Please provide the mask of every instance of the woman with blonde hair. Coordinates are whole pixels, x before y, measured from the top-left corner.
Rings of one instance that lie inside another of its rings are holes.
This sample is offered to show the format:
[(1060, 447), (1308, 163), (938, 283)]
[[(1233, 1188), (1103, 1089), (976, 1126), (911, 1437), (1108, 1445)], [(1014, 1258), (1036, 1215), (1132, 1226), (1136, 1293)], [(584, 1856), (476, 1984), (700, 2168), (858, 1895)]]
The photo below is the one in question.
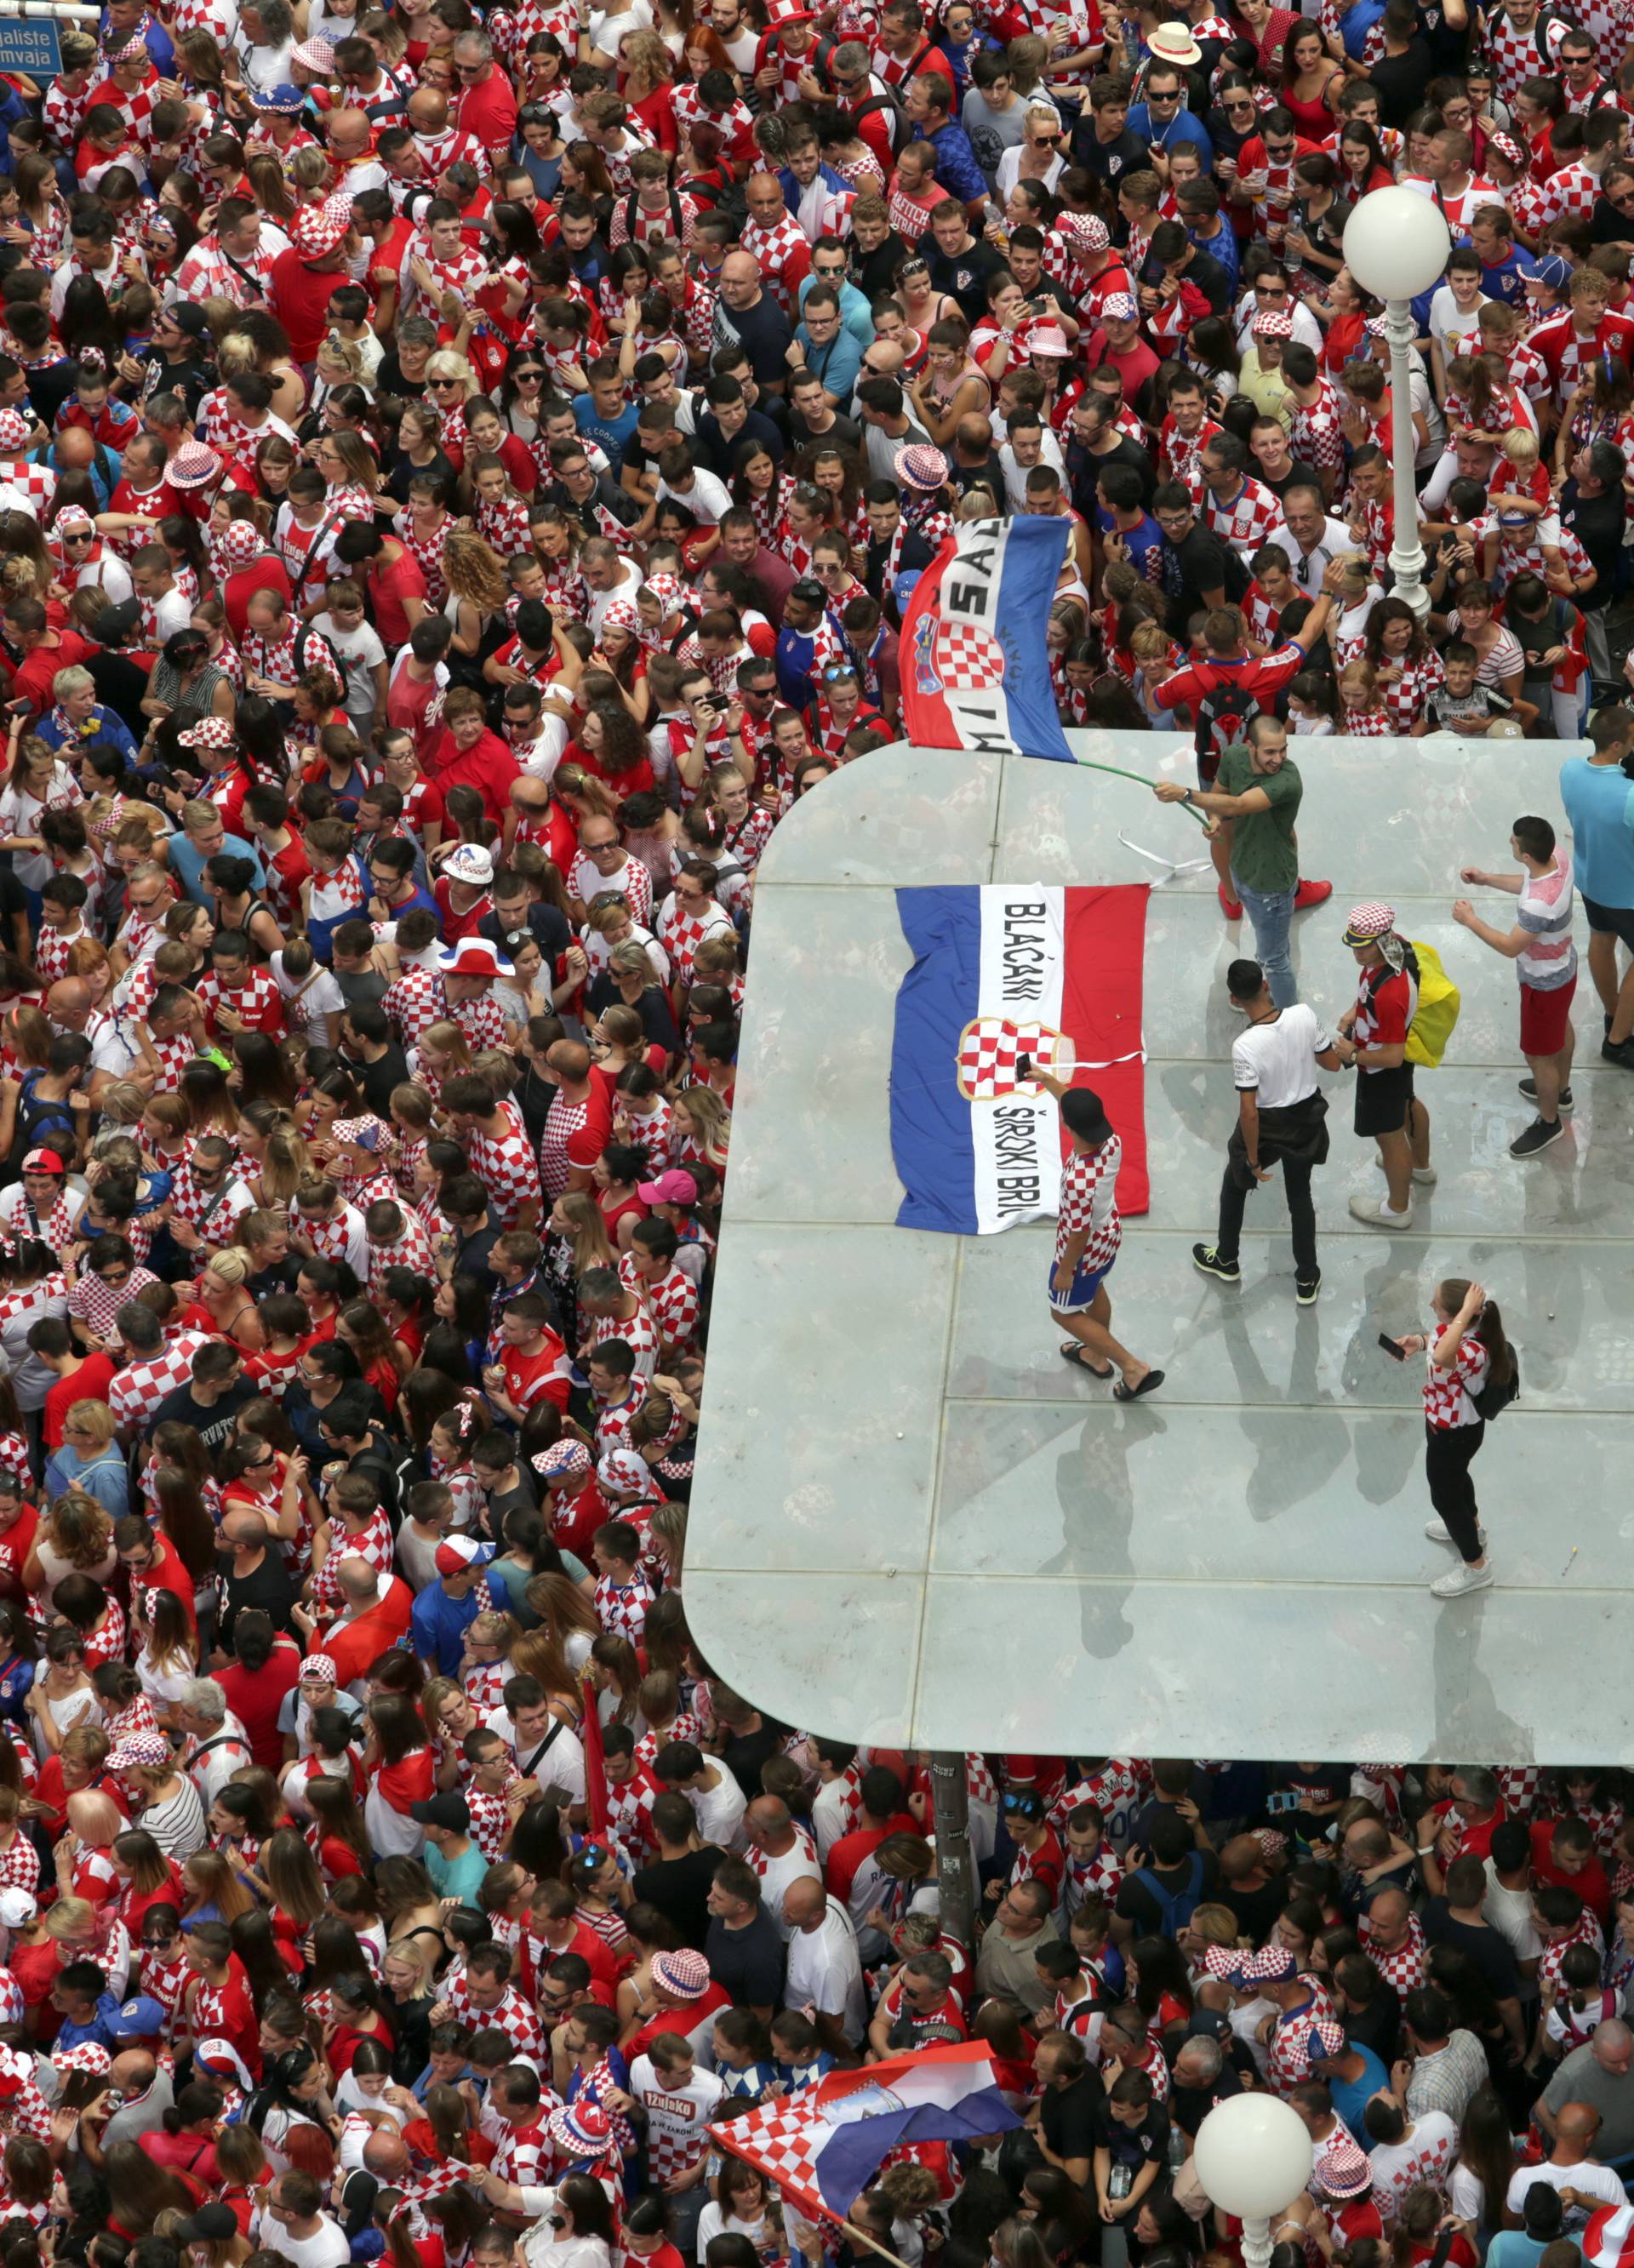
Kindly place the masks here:
[(173, 1722), (182, 1689), (197, 1675), (195, 1638), (182, 1602), (173, 1592), (156, 1587), (139, 1589), (132, 1602), (132, 1629), (139, 1645), (134, 1665), (142, 1686), (163, 1722)]
[(239, 1116), (237, 1145), (251, 1168), (245, 1177), (258, 1208), (285, 1214), (301, 1182), (310, 1176), (313, 1169), (307, 1148), (291, 1115), (273, 1104), (261, 1101), (246, 1106)]
[(348, 430), (333, 430), (324, 433), (313, 446), (313, 462), (329, 486), (325, 512), (343, 519), (372, 523), (381, 478), (373, 454), (360, 434)]
[(257, 1352), (265, 1347), (265, 1334), (256, 1311), (256, 1301), (246, 1287), (251, 1270), (244, 1251), (235, 1247), (217, 1252), (198, 1279), (197, 1299), (213, 1318), (217, 1331), (247, 1351)]
[[(511, 1664), (512, 1675), (535, 1677), (546, 1693), (552, 1714), (571, 1727), (577, 1727), (582, 1716), (582, 1700), (578, 1675), (564, 1651), (543, 1624), (522, 1634), (512, 1649)], [(583, 1637), (583, 1653), (587, 1660), (592, 1641), (589, 1632)]]
[(502, 618), (509, 587), (502, 560), (481, 536), (470, 531), (456, 530), (446, 538), (442, 563), (450, 594), (443, 609), (454, 628), (451, 653), (470, 664), (471, 682), (478, 682), (484, 638), (497, 618)]
[(694, 1086), (684, 1088), (675, 1100), (672, 1122), (673, 1162), (682, 1168), (694, 1158), (704, 1160), (721, 1174), (725, 1167), (731, 1126), (731, 1115), (723, 1099), (708, 1086)]
[(442, 440), (445, 450), (464, 446), (467, 439), (463, 405), (481, 390), (475, 368), (463, 354), (448, 349), (439, 349), (428, 358), (425, 368), (426, 397), (442, 417)]
[(416, 1082), (425, 1086), (435, 1103), (446, 1079), (472, 1070), (471, 1052), (462, 1028), (450, 1019), (431, 1025), (422, 1033), (410, 1067)]
[(600, 1627), (590, 1595), (566, 1573), (551, 1572), (534, 1575), (525, 1588), (524, 1596), (527, 1606), (541, 1617), (541, 1628), (562, 1653), (571, 1676), (576, 1680), (588, 1660), (593, 1639)]
[(257, 1910), (257, 1901), (224, 1852), (207, 1845), (191, 1853), (180, 1864), (186, 1899), (181, 1918), (186, 1927), (199, 1922), (218, 1921), (228, 1926), (241, 1915)]

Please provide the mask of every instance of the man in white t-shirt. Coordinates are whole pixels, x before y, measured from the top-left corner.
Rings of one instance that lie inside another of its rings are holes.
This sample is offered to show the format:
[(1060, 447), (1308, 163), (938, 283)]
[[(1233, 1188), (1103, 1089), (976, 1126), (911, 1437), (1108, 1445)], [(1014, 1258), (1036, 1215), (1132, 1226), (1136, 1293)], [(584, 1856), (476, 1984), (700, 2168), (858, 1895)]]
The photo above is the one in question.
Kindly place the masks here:
[(1388, 2235), (1408, 2191), (1421, 2184), (1444, 2188), (1456, 2151), (1458, 2130), (1445, 2111), (1431, 2110), (1410, 2121), (1396, 2097), (1383, 2088), (1367, 2102), (1363, 2116), (1375, 2199)]
[(706, 1757), (694, 1742), (671, 1741), (658, 1751), (652, 1764), (653, 1774), (665, 1786), (680, 1790), (688, 1797), (697, 1815), (700, 1842), (717, 1845), (725, 1851), (740, 1852), (744, 1845), (745, 1797), (735, 1778), (723, 1766)]
[(783, 1916), (791, 1929), (784, 2005), (810, 2013), (822, 2047), (839, 2057), (858, 2047), (866, 2024), (866, 2004), (856, 1936), (843, 1905), (829, 1896), (816, 1879), (804, 1876), (791, 1884), (784, 1894)]
[(349, 2242), (336, 2222), (321, 2210), (323, 2189), (314, 2176), (293, 2168), (280, 2175), (269, 2191), (267, 2203), (255, 2213), (252, 2224), (252, 2242), (273, 2251), (298, 2268), (344, 2268), (351, 2255)]
[(1554, 2146), (1548, 2159), (1540, 2164), (1520, 2166), (1512, 2177), (1505, 2201), (1508, 2213), (1520, 2217), (1527, 2191), (1536, 2183), (1546, 2182), (1559, 2192), (1564, 2210), (1563, 2234), (1569, 2238), (1579, 2235), (1599, 2205), (1619, 2206), (1627, 2202), (1623, 2183), (1616, 2173), (1590, 2156), (1601, 2123), (1600, 2112), (1588, 2103), (1567, 2102), (1556, 2114)]
[(744, 1824), (748, 1859), (761, 1881), (762, 1900), (769, 1911), (778, 1919), (786, 1942), (792, 1933), (791, 1926), (783, 1917), (783, 1895), (793, 1882), (806, 1879), (821, 1880), (821, 1869), (811, 1834), (794, 1821), (786, 1805), (778, 1796), (761, 1795), (747, 1805)]
[(629, 2094), (647, 2117), (647, 2185), (665, 2194), (671, 2218), (670, 2237), (685, 2259), (692, 2257), (697, 2223), (709, 2196), (706, 2176), (710, 2149), (708, 2127), (725, 2092), (722, 2080), (696, 2065), (693, 2044), (678, 2032), (659, 2034), (631, 2066)]
[(1528, 1982), (1535, 1976), (1543, 1945), (1533, 1919), (1530, 1837), (1524, 1820), (1505, 1821), (1494, 1828), (1483, 1865), (1488, 1886), (1482, 1907), (1483, 1917), (1505, 1938)]

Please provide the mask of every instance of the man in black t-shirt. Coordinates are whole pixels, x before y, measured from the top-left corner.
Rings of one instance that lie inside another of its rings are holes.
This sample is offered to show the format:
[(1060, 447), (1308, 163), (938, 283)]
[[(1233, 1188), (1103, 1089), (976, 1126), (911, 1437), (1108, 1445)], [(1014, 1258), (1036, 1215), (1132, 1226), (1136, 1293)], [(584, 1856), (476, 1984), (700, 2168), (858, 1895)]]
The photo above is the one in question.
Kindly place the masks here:
[(211, 1340), (193, 1355), (190, 1383), (175, 1390), (158, 1404), (151, 1425), (177, 1421), (197, 1432), (213, 1460), (232, 1439), (237, 1412), (247, 1403), (257, 1398), (254, 1388), (244, 1378), (242, 1362), (237, 1348), (221, 1340)]
[(1171, 2073), (1171, 2093), (1167, 2108), (1171, 2119), (1187, 2136), (1194, 2139), (1202, 2121), (1217, 2104), (1243, 2092), (1242, 2080), (1218, 2039), (1199, 2036), (1187, 2039), (1175, 2056)]
[(1240, 1935), (1257, 1946), (1265, 1940), (1286, 1902), (1286, 1889), (1266, 1870), (1262, 1848), (1256, 1836), (1246, 1834), (1231, 1837), (1218, 1854), (1222, 1885), (1216, 1895), (1231, 1910), (1237, 1921)]
[(1137, 1847), (1126, 1852), (1126, 1875), (1118, 1890), (1115, 1911), (1119, 1917), (1134, 1924), (1136, 1935), (1174, 1934), (1196, 1904), (1211, 1896), (1219, 1873), (1213, 1852), (1196, 1848), (1191, 1830), (1178, 1816), (1159, 1815), (1152, 1822), (1150, 1857), (1144, 1865)]
[(1155, 2101), (1152, 2083), (1144, 2071), (1124, 2070), (1095, 2105), (1094, 2190), (1103, 2214), (1131, 2229), (1141, 2203), (1166, 2164), (1171, 2126), (1169, 2114)]
[(725, 1855), (718, 1845), (698, 1844), (696, 1814), (686, 1794), (668, 1789), (655, 1798), (651, 1815), (652, 1831), (658, 1841), (659, 1858), (636, 1874), (633, 1886), (636, 1901), (655, 1906), (671, 1924), (685, 1946), (704, 1951), (712, 1925), (709, 1901), (716, 1871)]
[(1108, 74), (1093, 77), (1089, 87), (1088, 106), (1072, 131), (1071, 144), (1071, 161), (1115, 188), (1127, 173), (1144, 170), (1150, 164), (1147, 142), (1129, 129), (1129, 81)]
[(1051, 2031), (1042, 2036), (1034, 2054), (1034, 2070), (1041, 2088), (1036, 2139), (1048, 2163), (1064, 2171), (1076, 2187), (1083, 2188), (1090, 2178), (1097, 2133), (1097, 2103), (1105, 2097), (1098, 2074), (1090, 2071), (1083, 2040), (1072, 2032)]
[(1184, 643), (1192, 617), (1200, 612), (1238, 603), (1247, 592), (1249, 574), (1234, 548), (1223, 543), (1200, 523), (1189, 494), (1181, 482), (1161, 482), (1153, 497), (1153, 512), (1165, 539), (1163, 556), (1163, 587), (1169, 602), (1169, 629)]
[(224, 1515), (219, 1533), (226, 1550), (218, 1557), (217, 1594), (220, 1603), (217, 1635), (218, 1646), (231, 1653), (233, 1629), (239, 1613), (252, 1608), (266, 1613), (276, 1631), (296, 1635), (291, 1612), (297, 1594), (282, 1552), (261, 1513), (247, 1506), (233, 1506)]
[(792, 328), (780, 304), (762, 286), (760, 269), (751, 254), (740, 250), (728, 254), (720, 270), (720, 290), (710, 341), (711, 353), (726, 345), (739, 346), (747, 354), (755, 381), (763, 392), (779, 396), (784, 392), (788, 372), (787, 350), (792, 340)]
[(1624, 512), (1623, 482), (1628, 465), (1624, 452), (1614, 444), (1601, 440), (1575, 453), (1559, 501), (1559, 518), (1581, 542), (1597, 577), (1591, 590), (1575, 593), (1575, 601), (1584, 616), (1586, 647), (1595, 675), (1608, 679), (1614, 674), (1605, 630), (1604, 614), (1619, 593)]
[(761, 1900), (758, 1878), (745, 1860), (728, 1856), (717, 1861), (707, 1901), (711, 1919), (704, 1947), (712, 1979), (729, 1993), (736, 2005), (748, 2007), (766, 2022), (781, 2005), (786, 1958), (782, 1927)]
[(1468, 1855), (1452, 1859), (1446, 1869), (1444, 1895), (1427, 1900), (1420, 1917), (1426, 1939), (1432, 1945), (1446, 1944), (1465, 1954), (1488, 1986), (1513, 2038), (1520, 2038), (1521, 1981), (1513, 1950), (1506, 1938), (1483, 1918), (1483, 1908), (1489, 1889), (1483, 1860)]

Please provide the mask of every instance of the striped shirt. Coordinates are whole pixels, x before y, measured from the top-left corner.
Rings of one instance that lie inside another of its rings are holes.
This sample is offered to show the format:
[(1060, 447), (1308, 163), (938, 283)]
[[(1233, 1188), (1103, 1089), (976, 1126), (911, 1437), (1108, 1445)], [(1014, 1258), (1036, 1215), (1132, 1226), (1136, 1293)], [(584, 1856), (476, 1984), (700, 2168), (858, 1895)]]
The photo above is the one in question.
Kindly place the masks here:
[(1571, 861), (1564, 852), (1557, 852), (1553, 872), (1538, 876), (1526, 875), (1519, 895), (1517, 924), (1527, 933), (1528, 942), (1517, 959), (1517, 971), (1522, 983), (1539, 992), (1561, 989), (1576, 978), (1578, 957), (1571, 936), (1573, 890)]

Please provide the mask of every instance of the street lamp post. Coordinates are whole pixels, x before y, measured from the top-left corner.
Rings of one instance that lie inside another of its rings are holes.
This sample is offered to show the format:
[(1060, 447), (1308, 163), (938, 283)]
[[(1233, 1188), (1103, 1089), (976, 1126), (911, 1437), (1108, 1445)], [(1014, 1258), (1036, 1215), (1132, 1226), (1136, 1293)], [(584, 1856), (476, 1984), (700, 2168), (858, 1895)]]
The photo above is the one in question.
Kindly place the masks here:
[(1193, 2168), (1209, 2201), (1243, 2221), (1242, 2257), (1246, 2268), (1267, 2268), (1271, 2256), (1270, 2216), (1288, 2205), (1306, 2186), (1313, 2161), (1312, 2137), (1296, 2111), (1277, 2097), (1258, 2091), (1231, 2097), (1209, 2112), (1196, 2131)]
[(1394, 490), (1394, 537), (1388, 562), (1394, 578), (1394, 595), (1404, 600), (1422, 623), (1429, 611), (1429, 598), (1422, 582), (1426, 560), (1419, 539), (1414, 469), (1416, 442), (1412, 423), (1410, 358), (1415, 336), (1410, 302), (1443, 276), (1452, 244), (1446, 219), (1434, 200), (1411, 189), (1392, 185), (1362, 197), (1353, 210), (1343, 231), (1343, 249), (1346, 267), (1361, 288), (1386, 302), (1385, 333), (1389, 346)]

